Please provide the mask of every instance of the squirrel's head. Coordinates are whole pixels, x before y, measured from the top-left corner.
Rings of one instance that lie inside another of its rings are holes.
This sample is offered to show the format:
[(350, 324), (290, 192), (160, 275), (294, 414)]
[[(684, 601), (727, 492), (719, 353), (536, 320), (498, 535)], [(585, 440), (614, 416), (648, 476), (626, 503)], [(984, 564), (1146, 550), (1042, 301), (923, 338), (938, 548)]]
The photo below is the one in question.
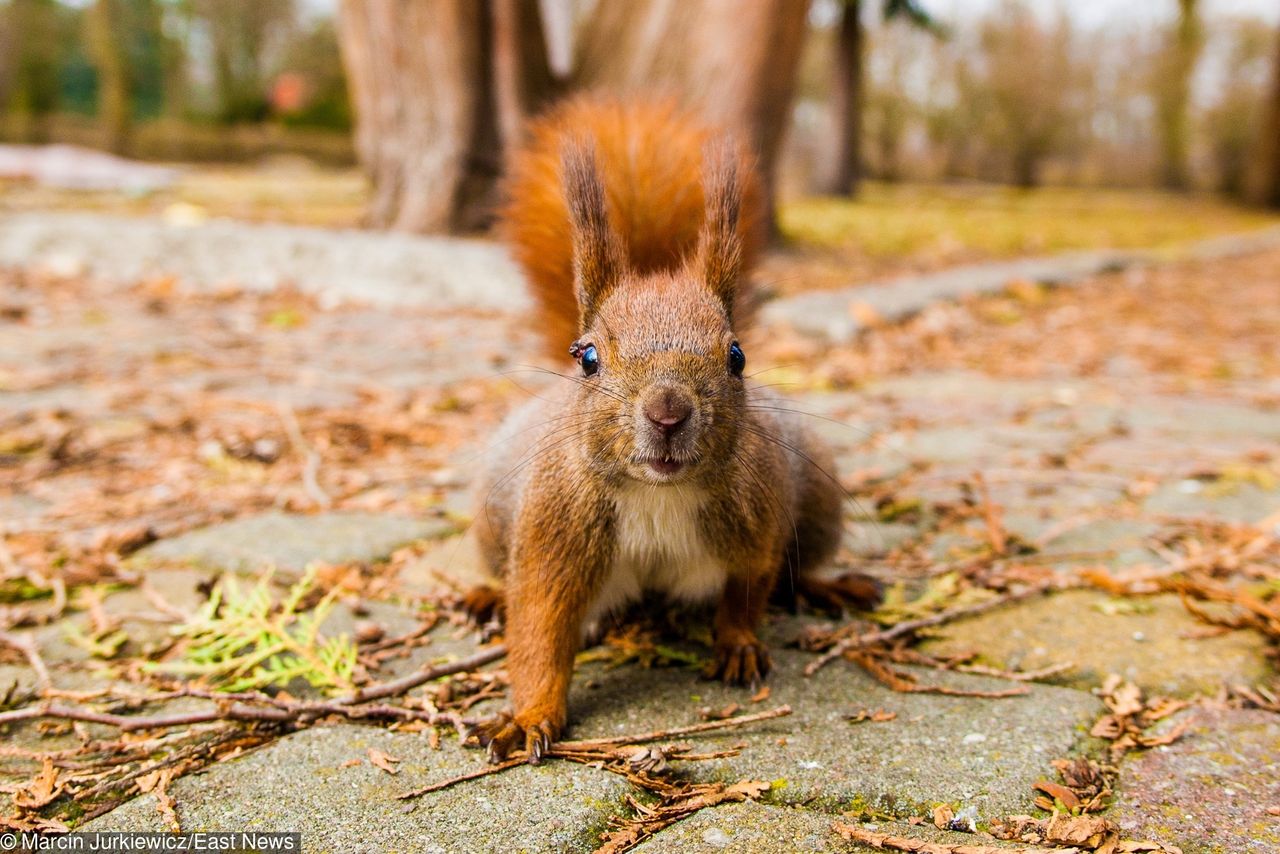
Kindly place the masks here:
[(578, 404), (585, 419), (582, 443), (593, 468), (653, 484), (688, 482), (706, 471), (713, 472), (732, 457), (746, 402), (744, 379), (745, 356), (734, 332), (734, 309), (743, 267), (738, 225), (741, 197), (737, 158), (728, 145), (709, 152), (704, 176), (705, 214), (696, 250), (675, 269), (644, 275), (629, 269), (624, 241), (609, 225), (604, 190), (592, 146), (579, 142), (563, 152), (564, 177), (573, 235), (575, 291), (580, 311), (579, 337), (570, 350), (580, 368)]

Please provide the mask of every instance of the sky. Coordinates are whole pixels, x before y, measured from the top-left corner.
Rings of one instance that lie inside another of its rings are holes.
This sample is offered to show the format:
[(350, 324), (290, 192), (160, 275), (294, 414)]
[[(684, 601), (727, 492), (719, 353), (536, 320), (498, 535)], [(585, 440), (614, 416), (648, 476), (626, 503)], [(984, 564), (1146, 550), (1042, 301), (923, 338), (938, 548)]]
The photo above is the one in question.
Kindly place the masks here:
[[(1167, 20), (1176, 14), (1177, 0), (1028, 0), (1029, 4), (1038, 11), (1042, 10), (1047, 14), (1054, 14), (1064, 6), (1077, 22), (1087, 27), (1099, 25), (1115, 20), (1137, 23), (1155, 23)], [(1259, 16), (1273, 23), (1280, 22), (1280, 0), (1200, 0), (1205, 17), (1223, 17), (1239, 15)], [(998, 6), (1001, 0), (923, 0), (923, 5), (944, 20), (960, 15), (989, 10)]]
[[(1114, 19), (1136, 22), (1158, 22), (1172, 17), (1177, 7), (1177, 0), (1027, 0), (1032, 7), (1051, 13), (1064, 6), (1077, 21), (1086, 26), (1098, 25)], [(1206, 16), (1227, 16), (1241, 14), (1260, 16), (1274, 23), (1280, 22), (1280, 0), (1200, 0)], [(922, 0), (922, 5), (945, 20), (960, 15), (995, 8), (1001, 0)], [(317, 11), (333, 12), (338, 0), (302, 0), (302, 6)]]

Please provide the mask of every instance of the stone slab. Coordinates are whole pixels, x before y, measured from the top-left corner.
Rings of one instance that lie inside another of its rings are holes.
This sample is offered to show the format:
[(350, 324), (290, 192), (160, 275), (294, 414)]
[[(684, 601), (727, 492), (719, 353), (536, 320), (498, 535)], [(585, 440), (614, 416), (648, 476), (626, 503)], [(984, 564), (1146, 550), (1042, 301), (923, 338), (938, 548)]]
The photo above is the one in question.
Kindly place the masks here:
[(335, 563), (384, 560), (398, 547), (417, 540), (438, 538), (454, 531), (453, 524), (437, 519), (420, 519), (372, 513), (341, 512), (301, 515), (273, 512), (218, 524), (155, 543), (137, 553), (132, 560), (145, 565), (163, 562), (192, 564), (217, 570), (242, 572), (274, 567), (287, 572), (299, 573), (311, 562)]
[(1116, 673), (1151, 691), (1182, 696), (1215, 693), (1225, 681), (1253, 683), (1269, 675), (1266, 642), (1252, 632), (1240, 631), (1209, 638), (1188, 638), (1187, 633), (1204, 627), (1172, 595), (1118, 600), (1096, 591), (1069, 591), (1052, 596), (1029, 600), (945, 627), (924, 648), (931, 653), (943, 655), (978, 650), (982, 661), (1001, 668), (1033, 670), (1067, 662), (1075, 663), (1076, 669), (1058, 679), (1064, 684), (1083, 689), (1099, 686), (1109, 673)]
[[(521, 767), (428, 794), (409, 802), (397, 800), (398, 794), (483, 767), (483, 754), (447, 740), (438, 751), (430, 749), (426, 736), (348, 724), (309, 729), (288, 736), (260, 750), (175, 781), (169, 788), (184, 831), (247, 830), (301, 832), (307, 854), (341, 854), (352, 851), (403, 852), (591, 852), (608, 816), (622, 809), (622, 794), (630, 788), (621, 776), (565, 761)], [(153, 796), (146, 794), (83, 826), (83, 831), (166, 830)], [(395, 776), (370, 765), (366, 758), (371, 747), (400, 759)]]
[[(846, 841), (831, 828), (836, 821), (855, 824), (854, 819), (813, 810), (776, 806), (754, 802), (742, 802), (704, 810), (660, 832), (634, 849), (637, 854), (826, 854), (876, 851), (871, 847)], [(887, 822), (863, 826), (869, 830), (930, 842), (957, 845), (986, 845), (998, 848), (1017, 846), (967, 834), (938, 830), (930, 825), (910, 826)]]
[[(784, 803), (816, 802), (837, 810), (861, 803), (896, 816), (926, 815), (937, 801), (975, 807), (983, 818), (1027, 811), (1034, 780), (1052, 773), (1051, 761), (1069, 754), (1101, 705), (1086, 692), (1033, 684), (1027, 696), (1004, 699), (983, 699), (896, 693), (876, 682), (853, 664), (835, 661), (808, 679), (801, 672), (813, 656), (774, 645), (769, 701), (752, 707), (746, 690), (703, 681), (690, 669), (585, 668), (575, 679), (570, 708), (574, 737), (597, 737), (696, 723), (700, 707), (722, 708), (735, 701), (752, 711), (787, 703), (795, 710), (791, 716), (693, 741), (712, 750), (742, 743), (746, 747), (738, 757), (691, 764), (687, 771), (696, 778), (735, 781), (751, 778), (778, 782), (771, 796)], [(991, 690), (1011, 687), (1004, 681), (926, 671), (918, 673), (922, 682)], [(845, 717), (865, 708), (897, 712), (891, 722), (850, 724)]]
[(1192, 729), (1176, 743), (1143, 753), (1126, 762), (1121, 773), (1117, 805), (1109, 814), (1130, 838), (1149, 838), (1178, 845), (1187, 854), (1267, 854), (1280, 850), (1280, 818), (1266, 811), (1280, 805), (1280, 715), (1259, 710), (1201, 708), (1193, 711)]

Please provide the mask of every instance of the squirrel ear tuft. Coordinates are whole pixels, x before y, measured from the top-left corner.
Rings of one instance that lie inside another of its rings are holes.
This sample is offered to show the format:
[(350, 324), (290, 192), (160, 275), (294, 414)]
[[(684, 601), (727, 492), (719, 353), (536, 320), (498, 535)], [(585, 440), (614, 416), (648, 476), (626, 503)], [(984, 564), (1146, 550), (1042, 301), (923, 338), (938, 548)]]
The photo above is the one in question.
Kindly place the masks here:
[(708, 146), (704, 155), (703, 183), (705, 202), (705, 214), (695, 259), (695, 271), (722, 303), (731, 320), (740, 278), (743, 272), (743, 245), (738, 230), (742, 204), (742, 191), (738, 152), (731, 139), (723, 139)]
[(561, 152), (562, 175), (572, 234), (574, 288), (580, 311), (580, 330), (585, 331), (604, 300), (623, 274), (625, 254), (619, 237), (609, 226), (604, 185), (598, 168), (594, 143), (588, 139), (566, 141)]

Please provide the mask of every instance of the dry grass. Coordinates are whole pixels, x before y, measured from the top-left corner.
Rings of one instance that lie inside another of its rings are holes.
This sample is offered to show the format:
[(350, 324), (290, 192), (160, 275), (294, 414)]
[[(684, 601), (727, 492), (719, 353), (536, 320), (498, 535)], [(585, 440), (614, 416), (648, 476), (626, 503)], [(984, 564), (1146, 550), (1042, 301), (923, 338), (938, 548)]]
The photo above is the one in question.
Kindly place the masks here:
[[(1043, 188), (1029, 191), (986, 185), (960, 186), (869, 183), (857, 200), (816, 197), (793, 200), (780, 207), (780, 226), (791, 247), (787, 266), (773, 261), (765, 270), (780, 291), (842, 287), (870, 278), (986, 260), (1099, 248), (1169, 248), (1214, 235), (1246, 231), (1280, 223), (1280, 216), (1246, 208), (1208, 195), (1179, 195), (1152, 191), (1067, 188)], [(785, 269), (799, 261), (803, 270)]]

